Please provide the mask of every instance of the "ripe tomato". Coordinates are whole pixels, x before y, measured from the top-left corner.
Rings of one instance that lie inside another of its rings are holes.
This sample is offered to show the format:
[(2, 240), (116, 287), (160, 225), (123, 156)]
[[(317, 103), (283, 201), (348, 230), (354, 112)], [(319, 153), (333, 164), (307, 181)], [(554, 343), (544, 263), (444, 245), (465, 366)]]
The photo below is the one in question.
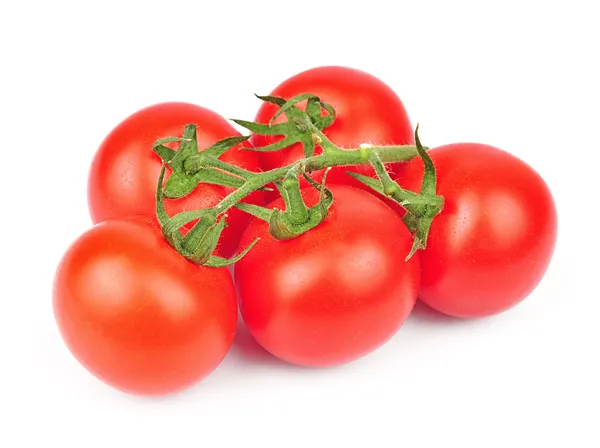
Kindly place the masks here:
[[(179, 102), (169, 102), (149, 106), (129, 116), (110, 132), (101, 144), (91, 166), (88, 185), (88, 203), (93, 223), (137, 215), (155, 217), (155, 199), (156, 187), (161, 167), (161, 158), (152, 151), (152, 145), (157, 139), (170, 136), (181, 137), (185, 124), (196, 124), (199, 149), (204, 149), (224, 138), (241, 135), (229, 122), (215, 112), (196, 105)], [(171, 216), (182, 211), (215, 206), (232, 189), (208, 184), (200, 184), (193, 192), (181, 199), (165, 201), (166, 210)], [(217, 250), (219, 255), (229, 257), (236, 251), (240, 237), (249, 221), (249, 215), (232, 208), (228, 213), (228, 224), (223, 233)], [(220, 159), (253, 171), (259, 171), (259, 160), (253, 151), (242, 150), (240, 145), (226, 152)], [(264, 204), (264, 193), (259, 191), (248, 197), (246, 202)], [(172, 148), (176, 148), (178, 144), (172, 144)]]
[[(557, 214), (552, 195), (543, 179), (527, 164), (507, 152), (488, 145), (472, 143), (457, 143), (439, 147), (429, 151), (438, 175), (438, 192), (445, 197), (445, 208), (433, 221), (426, 250), (421, 251), (422, 277), (420, 295), (421, 300), (438, 311), (456, 317), (480, 317), (499, 313), (512, 307), (528, 296), (541, 280), (551, 260), (557, 236)], [(398, 183), (411, 190), (418, 192), (423, 172), (423, 163), (419, 157), (410, 161), (399, 176)]]
[[(251, 334), (266, 350), (282, 360), (302, 366), (329, 366), (349, 362), (365, 355), (385, 343), (400, 327), (413, 309), (419, 285), (419, 258), (414, 256), (406, 263), (405, 258), (411, 249), (412, 237), (398, 215), (382, 202), (363, 190), (343, 185), (331, 185), (334, 201), (327, 218), (320, 225), (293, 239), (285, 241), (276, 240), (269, 234), (267, 222), (256, 219), (251, 222), (242, 238), (243, 245), (258, 237), (262, 238), (251, 251), (235, 265), (235, 279), (242, 317)], [(309, 205), (316, 204), (319, 192), (311, 187), (302, 191)], [(270, 207), (284, 207), (281, 199), (270, 204)]]
[(145, 217), (146, 221), (110, 220), (96, 225), (77, 239), (63, 257), (56, 272), (53, 295), (53, 304), (56, 320), (64, 341), (76, 359), (94, 375), (108, 384), (127, 393), (146, 395), (166, 394), (181, 390), (204, 378), (218, 366), (232, 344), (238, 317), (234, 286), (229, 270), (204, 267), (189, 262), (168, 245), (157, 226)]
[[(307, 70), (289, 78), (276, 87), (270, 95), (282, 97), (288, 99), (299, 94), (310, 93), (319, 96), (321, 100), (332, 105), (336, 110), (336, 121), (323, 132), (338, 147), (350, 149), (358, 148), (361, 144), (384, 145), (395, 145), (414, 144), (414, 131), (402, 101), (388, 85), (372, 75), (352, 68), (333, 66), (325, 66)], [(260, 153), (261, 165), (266, 170), (288, 165), (303, 157), (303, 149), (301, 144), (296, 144), (280, 151)], [(330, 183), (341, 183), (365, 189), (364, 185), (344, 173), (349, 170), (363, 174), (375, 176), (374, 170), (368, 165), (348, 167), (337, 167), (331, 170), (327, 178)], [(268, 123), (277, 110), (277, 106), (264, 102), (255, 117), (255, 122)], [(250, 140), (255, 147), (274, 143), (282, 138), (278, 136), (253, 135)], [(398, 164), (390, 164), (389, 170), (394, 171), (398, 170)], [(283, 114), (275, 120), (276, 123), (287, 120)], [(320, 182), (322, 173), (315, 173), (315, 179)], [(323, 152), (318, 146), (316, 154)]]

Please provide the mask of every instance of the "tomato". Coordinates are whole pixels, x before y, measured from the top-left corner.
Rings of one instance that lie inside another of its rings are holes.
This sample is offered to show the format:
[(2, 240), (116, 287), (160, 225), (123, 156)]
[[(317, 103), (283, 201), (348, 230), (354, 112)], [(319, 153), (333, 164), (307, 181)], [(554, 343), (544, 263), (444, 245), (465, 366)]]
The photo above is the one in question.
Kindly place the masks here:
[(229, 270), (198, 266), (188, 261), (171, 248), (162, 236), (158, 227), (147, 220), (109, 220), (96, 225), (79, 237), (66, 252), (59, 264), (55, 277), (53, 295), (54, 314), (63, 339), (75, 358), (93, 374), (106, 383), (127, 393), (143, 395), (160, 395), (180, 391), (203, 379), (219, 365), (232, 344), (238, 317), (234, 285)]
[[(256, 219), (251, 222), (242, 238), (242, 244), (247, 244), (258, 237), (262, 238), (248, 254), (235, 265), (235, 280), (242, 317), (248, 329), (259, 344), (276, 357), (293, 364), (317, 367), (346, 363), (359, 358), (378, 348), (396, 333), (413, 309), (419, 285), (419, 258), (414, 256), (407, 263), (405, 259), (411, 248), (412, 237), (398, 215), (381, 201), (363, 190), (343, 185), (331, 185), (334, 200), (330, 213), (321, 224), (296, 238), (284, 241), (274, 239), (269, 233), (267, 222)], [(309, 206), (317, 202), (319, 191), (310, 187), (302, 191)], [(283, 207), (282, 200), (275, 200), (269, 207)]]
[[(325, 66), (309, 69), (289, 78), (277, 86), (270, 94), (288, 99), (299, 94), (312, 93), (335, 108), (337, 118), (331, 126), (325, 129), (324, 134), (340, 148), (355, 149), (363, 144), (384, 145), (397, 145), (414, 144), (414, 131), (403, 103), (391, 87), (373, 75), (352, 68), (335, 66)], [(286, 166), (303, 157), (303, 146), (298, 143), (280, 151), (260, 153), (260, 161), (264, 170)], [(348, 167), (337, 167), (331, 170), (327, 178), (330, 183), (340, 183), (354, 186), (358, 188), (367, 188), (344, 172), (349, 170), (366, 175), (375, 176), (374, 170), (368, 165)], [(264, 102), (256, 115), (255, 122), (268, 123), (277, 110), (278, 106)], [(256, 134), (250, 140), (255, 147), (274, 143), (282, 138), (278, 136), (266, 136)], [(389, 168), (393, 173), (399, 169), (398, 164), (390, 164)], [(315, 179), (320, 181), (323, 172), (315, 173)], [(286, 121), (283, 113), (275, 122)], [(322, 149), (318, 147), (316, 153), (321, 153)]]
[[(434, 309), (452, 316), (466, 318), (489, 316), (509, 309), (527, 297), (542, 279), (551, 260), (557, 236), (557, 214), (553, 198), (547, 185), (537, 172), (521, 160), (507, 152), (492, 146), (474, 143), (456, 143), (435, 148), (429, 151), (438, 175), (438, 193), (446, 198), (444, 209), (433, 221), (426, 250), (421, 251), (422, 278), (419, 298)], [(400, 185), (418, 192), (423, 172), (423, 162), (418, 158), (410, 161), (398, 178)]]
[[(90, 170), (88, 185), (88, 203), (93, 223), (137, 215), (155, 217), (155, 199), (156, 187), (161, 167), (161, 158), (151, 150), (156, 139), (171, 136), (181, 137), (185, 124), (196, 124), (199, 149), (204, 149), (224, 138), (241, 135), (229, 122), (215, 112), (196, 105), (180, 102), (168, 102), (153, 105), (136, 112), (125, 119), (108, 134), (97, 151)], [(200, 184), (193, 192), (181, 199), (165, 201), (166, 210), (171, 216), (182, 211), (215, 206), (232, 189), (216, 185)], [(228, 213), (228, 227), (224, 230), (218, 249), (218, 255), (229, 257), (236, 251), (240, 237), (249, 221), (249, 215), (232, 208)], [(248, 142), (226, 152), (220, 159), (253, 171), (259, 171), (259, 159), (253, 151), (241, 150), (242, 146), (249, 147)], [(264, 204), (264, 193), (259, 191), (252, 194), (245, 202)], [(172, 144), (174, 150), (178, 144)]]

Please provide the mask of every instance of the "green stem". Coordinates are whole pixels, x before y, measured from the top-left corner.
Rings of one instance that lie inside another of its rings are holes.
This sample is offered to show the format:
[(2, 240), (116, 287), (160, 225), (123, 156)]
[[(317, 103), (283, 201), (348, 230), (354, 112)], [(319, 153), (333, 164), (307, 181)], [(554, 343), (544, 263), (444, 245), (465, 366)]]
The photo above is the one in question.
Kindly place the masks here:
[(326, 137), (324, 133), (315, 126), (311, 124), (312, 134), (313, 139), (314, 143), (322, 147), (324, 154), (337, 153), (343, 151), (334, 144)]
[(396, 182), (394, 182), (391, 178), (379, 156), (376, 152), (371, 152), (369, 159), (375, 170), (379, 178), (383, 188), (385, 195), (392, 197), (397, 189), (399, 188)]
[(240, 177), (241, 178), (246, 179), (255, 173), (232, 164), (229, 164), (219, 159), (212, 157), (210, 157), (211, 162), (213, 167), (218, 169)]
[(216, 168), (226, 173), (245, 179), (255, 174), (238, 166), (225, 162), (215, 157), (209, 156), (203, 154), (199, 154), (189, 157), (185, 162), (185, 169), (192, 174), (204, 169), (211, 168)]
[[(377, 153), (380, 159), (384, 163), (408, 161), (418, 155), (417, 147), (412, 145), (402, 146), (374, 146), (350, 150), (338, 150), (304, 159), (304, 164), (306, 172), (317, 171), (330, 167), (369, 164), (371, 153)], [(217, 214), (223, 213), (238, 203), (254, 191), (268, 184), (285, 177), (294, 164), (288, 166), (254, 174), (244, 185), (221, 200), (214, 208)]]
[(412, 205), (416, 205), (429, 204), (432, 200), (428, 197), (419, 195), (413, 192), (401, 188), (389, 175), (378, 153), (376, 152), (372, 152), (369, 157), (371, 163), (380, 181), (382, 189), (382, 193), (386, 196), (394, 199), (403, 206)]
[[(212, 253), (225, 226), (226, 213), (231, 207), (236, 207), (269, 222), (271, 234), (278, 239), (288, 239), (302, 234), (320, 224), (326, 217), (333, 202), (332, 192), (325, 187), (326, 172), (333, 167), (371, 164), (379, 179), (349, 171), (348, 174), (379, 193), (392, 198), (406, 209), (405, 223), (416, 238), (408, 258), (417, 250), (425, 247), (427, 236), (432, 219), (443, 208), (443, 197), (435, 195), (436, 183), (434, 166), (416, 134), (415, 145), (389, 146), (368, 146), (347, 150), (338, 147), (321, 132), (335, 120), (335, 112), (332, 106), (322, 102), (312, 95), (303, 94), (286, 101), (276, 97), (259, 97), (281, 107), (271, 121), (284, 112), (289, 121), (278, 124), (264, 124), (233, 120), (253, 133), (265, 135), (282, 135), (284, 139), (275, 143), (247, 149), (258, 151), (276, 151), (300, 142), (304, 148), (304, 158), (284, 167), (256, 173), (218, 159), (228, 150), (248, 139), (249, 137), (232, 137), (222, 140), (198, 154), (195, 125), (187, 125), (180, 149), (176, 153), (161, 145), (169, 139), (155, 142), (154, 149), (164, 161), (157, 189), (157, 212), (163, 231), (171, 245), (187, 258), (195, 263), (222, 266), (236, 261), (215, 257)], [(201, 182), (238, 187), (213, 207), (192, 211), (184, 211), (172, 217), (167, 216), (162, 203), (164, 197), (182, 197)], [(425, 160), (425, 173), (420, 194), (404, 190), (388, 174), (385, 164), (410, 160), (417, 156)], [(286, 204), (285, 211), (241, 203), (252, 192), (263, 189), (271, 182), (277, 186)], [(309, 183), (321, 190), (321, 201), (309, 209), (304, 202), (300, 190), (299, 174), (303, 175)], [(322, 185), (318, 185), (308, 176), (312, 171), (326, 170)], [(174, 170), (163, 190), (161, 186), (166, 162)], [(200, 219), (184, 238), (179, 232), (179, 228), (196, 219)], [(294, 107), (296, 103), (308, 99), (306, 113)], [(314, 155), (316, 146), (322, 147), (322, 154)], [(320, 108), (324, 108), (329, 114), (322, 118)]]
[(309, 211), (302, 197), (298, 175), (301, 170), (302, 163), (297, 163), (287, 173), (282, 183), (283, 188), (286, 193), (286, 208), (291, 224), (302, 224), (308, 221), (309, 215)]
[(235, 205), (235, 209), (236, 208), (243, 211), (264, 221), (269, 222), (271, 218), (273, 211), (264, 207), (253, 204), (241, 202)]

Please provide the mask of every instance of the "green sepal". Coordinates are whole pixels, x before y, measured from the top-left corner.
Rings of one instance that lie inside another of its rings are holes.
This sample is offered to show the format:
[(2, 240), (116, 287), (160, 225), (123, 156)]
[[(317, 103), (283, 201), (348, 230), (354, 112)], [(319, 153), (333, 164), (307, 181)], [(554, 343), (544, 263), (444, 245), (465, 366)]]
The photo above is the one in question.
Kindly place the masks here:
[(308, 116), (313, 123), (316, 123), (321, 117), (321, 111), (322, 107), (320, 101), (316, 96), (313, 96), (308, 99), (305, 111)]
[[(306, 94), (301, 94), (293, 97), (285, 102), (278, 110), (273, 116), (270, 121), (270, 124), (274, 122), (280, 115), (289, 111), (302, 101), (312, 99), (314, 103), (319, 101), (315, 95), (308, 93), (304, 93)], [(314, 115), (314, 110), (310, 112)], [(307, 115), (310, 119), (310, 116), (307, 112)]]
[[(287, 101), (282, 98), (270, 96), (256, 96), (264, 101), (268, 101), (281, 107), (270, 120), (270, 125), (279, 116), (284, 112), (289, 120), (295, 117), (301, 118), (304, 113), (316, 128), (322, 131), (331, 125), (334, 121), (336, 117), (336, 113), (334, 107), (328, 103), (322, 102), (318, 96), (309, 93), (305, 93), (293, 97)], [(298, 103), (307, 100), (306, 111), (302, 112), (299, 108), (295, 107)], [(325, 116), (320, 115), (323, 108), (327, 113)]]
[(319, 202), (308, 209), (307, 220), (302, 223), (295, 222), (291, 217), (292, 211), (288, 209), (284, 210), (273, 210), (269, 221), (269, 229), (271, 234), (275, 239), (282, 240), (287, 240), (295, 238), (305, 233), (321, 224), (327, 218), (329, 210), (333, 203), (333, 194), (325, 185), (328, 169), (324, 174), (322, 184), (316, 182), (303, 172), (303, 175), (309, 183), (320, 191), (320, 195)]
[(243, 258), (254, 246), (261, 238), (257, 238), (238, 255), (230, 259), (212, 255), (209, 258), (204, 264), (204, 265), (209, 267), (220, 268), (228, 266), (233, 264), (237, 262)]
[(246, 141), (251, 137), (249, 136), (236, 136), (225, 138), (217, 142), (211, 146), (203, 150), (202, 153), (210, 156), (216, 158), (218, 158), (226, 152), (236, 146), (237, 146)]
[(200, 209), (194, 210), (181, 212), (169, 218), (166, 222), (162, 224), (163, 232), (166, 236), (176, 234), (182, 235), (179, 231), (180, 228), (194, 221), (203, 217), (210, 213), (212, 213), (212, 209)]
[(173, 172), (185, 172), (184, 167), (184, 161), (189, 157), (198, 153), (197, 134), (196, 125), (190, 124), (185, 126), (180, 146), (173, 158), (168, 163)]
[(421, 143), (418, 133), (419, 125), (417, 124), (415, 131), (415, 142), (418, 153), (424, 164), (424, 172), (419, 196), (431, 199), (432, 203), (422, 206), (418, 212), (416, 222), (413, 217), (415, 211), (409, 211), (404, 218), (404, 222), (413, 233), (414, 236), (413, 245), (409, 254), (406, 259), (410, 259), (417, 250), (422, 250), (426, 249), (429, 232), (434, 218), (442, 211), (444, 203), (443, 197), (437, 195), (437, 178), (434, 163)]
[(305, 203), (301, 193), (300, 182), (298, 178), (299, 173), (305, 174), (304, 165), (301, 161), (291, 167), (283, 179), (276, 183), (286, 205), (285, 219), (293, 226), (305, 224), (309, 219), (309, 210)]
[(153, 145), (153, 151), (158, 154), (165, 163), (169, 163), (173, 160), (177, 153), (177, 151), (163, 145), (166, 143), (170, 143), (177, 142), (181, 143), (185, 141), (189, 141), (189, 137), (188, 139), (181, 137), (167, 137), (156, 140)]
[[(422, 217), (417, 219), (414, 226), (409, 226), (409, 228), (412, 228), (413, 238), (413, 243), (410, 251), (405, 260), (408, 261), (418, 250), (422, 250), (426, 249), (427, 239), (429, 232), (433, 219), (429, 218)], [(404, 221), (406, 222), (406, 218)]]
[(255, 94), (256, 97), (261, 100), (267, 102), (277, 105), (281, 107), (282, 106), (286, 103), (286, 100), (282, 98), (274, 96), (267, 95), (263, 96)]
[(417, 124), (415, 131), (415, 144), (419, 155), (423, 161), (424, 165), (424, 173), (420, 193), (421, 195), (430, 196), (436, 196), (436, 190), (437, 178), (434, 164), (426, 150), (421, 143), (418, 133), (419, 125)]
[(170, 199), (176, 199), (181, 198), (192, 192), (200, 183), (204, 183), (227, 186), (237, 188), (241, 187), (244, 183), (244, 180), (217, 170), (211, 168), (204, 169), (193, 174), (189, 174), (176, 171), (169, 176), (164, 187), (164, 196)]
[(232, 119), (232, 121), (254, 133), (264, 135), (282, 135), (287, 127), (287, 123), (283, 123), (271, 125), (253, 122), (237, 119)]
[(174, 157), (176, 154), (178, 152), (165, 146), (161, 144), (157, 145), (155, 145), (153, 149), (155, 153), (157, 153), (165, 163), (167, 163), (171, 161)]
[[(262, 152), (269, 152), (281, 150), (297, 143), (302, 143), (305, 157), (312, 157), (315, 153), (316, 146), (313, 134), (321, 131), (332, 124), (335, 119), (335, 110), (331, 105), (321, 102), (319, 98), (314, 95), (306, 93), (294, 97), (288, 100), (272, 96), (262, 96), (256, 95), (259, 99), (280, 106), (268, 124), (259, 123), (236, 119), (232, 120), (237, 124), (256, 134), (274, 136), (282, 136), (283, 138), (274, 143), (260, 147), (248, 148), (246, 149)], [(286, 114), (287, 122), (273, 124), (274, 120), (282, 114)], [(303, 111), (295, 105), (307, 99), (306, 111)], [(321, 116), (321, 109), (327, 110), (327, 114)]]
[(158, 180), (156, 191), (156, 213), (157, 219), (161, 226), (161, 227), (166, 225), (170, 219), (169, 215), (166, 212), (164, 204), (163, 195), (163, 186), (164, 178), (166, 170), (166, 165), (163, 161), (161, 169)]
[[(184, 162), (187, 157), (198, 153), (196, 133), (196, 125), (189, 124), (185, 126), (183, 134), (181, 138), (171, 137), (160, 139), (154, 142), (153, 151), (159, 155), (172, 171), (165, 183), (162, 195), (168, 198), (177, 198), (182, 197), (188, 194), (197, 186), (198, 182), (186, 175), (184, 168)], [(163, 143), (180, 142), (180, 146), (177, 151), (167, 148)]]
[(392, 180), (377, 153), (372, 153), (370, 159), (379, 179), (375, 179), (357, 173), (349, 172), (346, 173), (381, 195), (392, 199), (401, 205), (407, 212), (402, 220), (413, 235), (413, 245), (406, 259), (410, 259), (418, 250), (426, 249), (428, 235), (434, 218), (443, 210), (443, 197), (436, 194), (436, 176), (434, 164), (421, 143), (418, 134), (418, 124), (415, 130), (415, 140), (418, 155), (422, 158), (424, 165), (424, 174), (419, 194), (401, 188), (398, 183)]
[(346, 171), (346, 175), (347, 174), (368, 187), (372, 189), (380, 194), (385, 196), (383, 186), (380, 180), (364, 175), (354, 172), (350, 171)]
[(198, 176), (191, 176), (174, 170), (169, 176), (164, 186), (163, 193), (166, 198), (175, 199), (183, 197), (190, 193), (195, 189), (199, 182)]
[[(318, 97), (311, 97), (307, 102), (306, 112), (315, 126), (320, 130), (323, 130), (332, 125), (336, 118), (336, 113), (335, 108), (331, 105), (327, 103), (322, 102)], [(325, 109), (327, 113), (325, 116), (321, 115), (321, 109)]]
[(264, 221), (269, 222), (271, 218), (272, 212), (273, 214), (273, 209), (271, 209), (253, 204), (241, 202), (235, 205), (234, 207), (251, 215)]
[(183, 239), (182, 248), (184, 249), (183, 254), (187, 259), (197, 264), (203, 265), (209, 260), (219, 241), (220, 236), (226, 225), (226, 216), (221, 217), (217, 222), (211, 215), (206, 215), (191, 229)]
[(284, 218), (286, 212), (276, 209), (275, 209), (271, 215), (269, 222), (269, 230), (271, 234), (275, 239), (283, 241), (288, 240), (294, 238), (302, 233), (292, 229), (292, 225)]
[[(201, 163), (197, 140), (197, 129), (195, 124), (187, 124), (181, 138), (169, 137), (155, 141), (153, 149), (169, 167), (172, 171), (165, 183), (163, 193), (164, 197), (171, 199), (181, 198), (191, 193), (201, 182), (238, 188), (243, 185), (244, 181), (227, 173), (210, 168), (206, 169), (197, 168), (194, 172), (190, 172), (190, 165), (194, 165), (193, 162)], [(230, 149), (247, 140), (250, 136), (236, 136), (224, 139), (205, 149), (202, 156), (217, 158)], [(176, 151), (163, 145), (171, 142), (180, 142), (180, 148)]]
[[(403, 189), (399, 186), (397, 186), (397, 191), (393, 191), (391, 195), (386, 193), (380, 179), (377, 179), (354, 172), (348, 171), (345, 173), (352, 177), (370, 188), (381, 195), (394, 200), (405, 208), (410, 208), (414, 205), (420, 205), (428, 202), (427, 200), (412, 191)], [(387, 191), (391, 191), (389, 187)]]
[(314, 187), (320, 191), (320, 196), (319, 203), (312, 207), (313, 208), (319, 207), (321, 215), (323, 220), (327, 217), (330, 208), (333, 203), (333, 195), (331, 191), (326, 186), (326, 179), (331, 167), (325, 169), (323, 176), (322, 183), (320, 184), (315, 181), (309, 176), (305, 173), (303, 173), (304, 178)]

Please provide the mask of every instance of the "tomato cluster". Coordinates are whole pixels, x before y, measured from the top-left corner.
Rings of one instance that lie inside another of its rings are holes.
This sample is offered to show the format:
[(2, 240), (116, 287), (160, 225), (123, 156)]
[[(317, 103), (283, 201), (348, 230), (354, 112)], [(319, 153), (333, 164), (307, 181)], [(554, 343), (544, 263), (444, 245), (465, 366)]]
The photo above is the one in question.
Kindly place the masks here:
[[(253, 216), (242, 206), (227, 209), (227, 223), (213, 254), (229, 258), (257, 242), (231, 269), (198, 264), (183, 256), (166, 236), (157, 212), (157, 184), (164, 162), (152, 149), (155, 142), (166, 137), (181, 137), (185, 125), (196, 124), (199, 152), (224, 139), (241, 135), (227, 120), (210, 110), (194, 104), (172, 102), (150, 106), (127, 117), (102, 141), (91, 166), (88, 185), (89, 211), (94, 225), (70, 246), (57, 268), (53, 296), (54, 314), (63, 339), (74, 356), (96, 377), (118, 389), (132, 394), (159, 395), (183, 390), (210, 374), (223, 360), (234, 341), (239, 309), (245, 325), (259, 344), (276, 357), (293, 364), (316, 367), (344, 364), (370, 353), (388, 341), (407, 320), (418, 298), (437, 311), (458, 318), (484, 317), (503, 312), (526, 298), (542, 279), (551, 260), (557, 235), (557, 212), (549, 188), (536, 171), (514, 155), (493, 146), (475, 143), (453, 143), (426, 151), (436, 170), (437, 194), (444, 198), (444, 206), (432, 221), (425, 246), (409, 257), (415, 238), (404, 219), (406, 210), (400, 203), (368, 187), (347, 172), (377, 177), (371, 164), (333, 167), (324, 180), (323, 170), (311, 173), (314, 185), (302, 177), (298, 192), (308, 210), (323, 201), (323, 189), (314, 188), (321, 181), (334, 198), (323, 222), (294, 238), (275, 238), (272, 223)], [(297, 74), (277, 86), (271, 95), (288, 99), (309, 92), (336, 109), (335, 120), (322, 133), (341, 150), (372, 146), (415, 145), (415, 133), (402, 101), (390, 87), (369, 73), (343, 67), (319, 67)], [(305, 156), (300, 142), (270, 153), (254, 150), (281, 140), (278, 136), (253, 133), (250, 139), (228, 149), (218, 158), (244, 172), (264, 172), (293, 164)], [(163, 198), (167, 215), (214, 207), (237, 188), (216, 183), (201, 183), (182, 199)], [(426, 171), (422, 156), (409, 161), (385, 164), (393, 181), (406, 191), (419, 192)], [(267, 210), (284, 210), (288, 203), (279, 188), (257, 189), (242, 200), (245, 204)], [(256, 114), (255, 123), (281, 123), (286, 119), (272, 102), (264, 102)], [(175, 151), (183, 144), (174, 139), (163, 145)], [(183, 235), (193, 227), (193, 222), (182, 229)], [(316, 156), (324, 150), (317, 144)]]

